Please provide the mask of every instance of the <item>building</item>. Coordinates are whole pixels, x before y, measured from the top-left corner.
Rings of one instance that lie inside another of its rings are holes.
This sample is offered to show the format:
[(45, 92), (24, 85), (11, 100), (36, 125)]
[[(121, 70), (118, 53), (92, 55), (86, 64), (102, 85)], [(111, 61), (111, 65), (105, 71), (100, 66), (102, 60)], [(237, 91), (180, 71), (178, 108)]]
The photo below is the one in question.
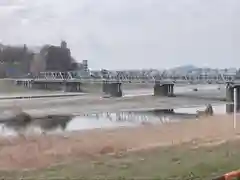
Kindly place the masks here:
[(82, 70), (86, 72), (90, 71), (89, 70), (88, 65), (88, 60), (83, 60), (82, 63)]
[(30, 47), (30, 48), (25, 45), (21, 46), (8, 46), (0, 44), (0, 78), (11, 77), (22, 77), (30, 74), (37, 75), (41, 72), (48, 71), (61, 71), (61, 72), (78, 70), (88, 72), (88, 62), (89, 61), (85, 60), (81, 63), (76, 62), (74, 58), (71, 57), (71, 52), (67, 45), (66, 41), (62, 41), (60, 46), (47, 45), (40, 47)]
[(46, 64), (46, 71), (59, 71), (63, 72), (65, 71), (69, 71), (73, 70), (71, 68), (73, 62), (72, 61), (70, 49), (67, 48), (67, 45), (65, 41), (63, 41), (60, 47), (58, 46), (51, 46), (47, 49), (47, 53), (45, 54)]
[(28, 49), (26, 45), (20, 46), (10, 46), (0, 45), (0, 78), (8, 77), (12, 77), (12, 78), (16, 77), (20, 77), (25, 75), (29, 72), (32, 58), (33, 58), (33, 53)]
[(31, 65), (31, 72), (34, 76), (41, 72), (48, 71), (58, 71), (63, 72), (76, 70), (78, 68), (77, 65), (76, 61), (71, 57), (71, 53), (69, 48), (67, 48), (67, 43), (64, 41), (62, 41), (60, 46), (45, 45), (39, 50), (38, 48), (37, 52), (35, 51), (34, 57), (32, 62)]

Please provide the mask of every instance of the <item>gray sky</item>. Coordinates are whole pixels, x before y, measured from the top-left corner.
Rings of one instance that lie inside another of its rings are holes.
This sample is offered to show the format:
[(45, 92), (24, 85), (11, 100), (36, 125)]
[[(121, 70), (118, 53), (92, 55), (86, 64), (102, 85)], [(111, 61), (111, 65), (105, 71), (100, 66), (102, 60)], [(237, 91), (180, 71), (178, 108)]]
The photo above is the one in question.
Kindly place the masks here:
[(7, 44), (19, 44), (40, 45), (48, 43), (55, 44), (59, 44), (61, 39), (65, 39), (68, 43), (74, 57), (79, 61), (83, 59), (88, 59), (91, 67), (95, 69), (100, 68), (122, 69), (125, 68), (167, 68), (187, 64), (191, 64), (200, 66), (223, 67), (240, 67), (240, 27), (239, 23), (240, 15), (240, 0), (0, 0), (0, 42)]

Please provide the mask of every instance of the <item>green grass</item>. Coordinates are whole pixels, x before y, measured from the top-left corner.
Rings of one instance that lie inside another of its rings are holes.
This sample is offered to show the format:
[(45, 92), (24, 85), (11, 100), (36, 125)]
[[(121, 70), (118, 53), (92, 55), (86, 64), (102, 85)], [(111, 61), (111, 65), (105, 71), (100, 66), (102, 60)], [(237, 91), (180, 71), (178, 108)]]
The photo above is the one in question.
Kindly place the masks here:
[(230, 142), (214, 147), (204, 147), (196, 149), (190, 148), (189, 144), (167, 148), (158, 148), (142, 152), (129, 153), (119, 157), (108, 156), (106, 155), (99, 157), (94, 157), (74, 162), (70, 164), (57, 166), (46, 169), (41, 169), (32, 171), (12, 172), (4, 171), (0, 172), (0, 177), (16, 179), (20, 177), (35, 179), (75, 179), (133, 179), (143, 179), (166, 180), (201, 180), (209, 180), (212, 178), (230, 171), (240, 169), (240, 141), (236, 141), (234, 142)]

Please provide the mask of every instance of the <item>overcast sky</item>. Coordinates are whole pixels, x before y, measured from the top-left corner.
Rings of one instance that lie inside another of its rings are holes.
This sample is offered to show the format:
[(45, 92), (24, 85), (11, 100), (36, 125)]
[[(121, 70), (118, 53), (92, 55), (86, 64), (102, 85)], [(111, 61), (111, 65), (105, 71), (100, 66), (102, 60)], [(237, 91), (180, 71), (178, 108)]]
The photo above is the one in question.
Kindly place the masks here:
[(99, 68), (121, 69), (126, 68), (167, 68), (187, 64), (191, 64), (200, 66), (223, 67), (240, 67), (240, 0), (0, 0), (0, 42), (7, 44), (17, 44), (40, 45), (48, 43), (55, 44), (59, 44), (62, 39), (66, 40), (72, 51), (72, 55), (79, 61), (83, 59), (88, 59), (91, 67), (94, 69)]

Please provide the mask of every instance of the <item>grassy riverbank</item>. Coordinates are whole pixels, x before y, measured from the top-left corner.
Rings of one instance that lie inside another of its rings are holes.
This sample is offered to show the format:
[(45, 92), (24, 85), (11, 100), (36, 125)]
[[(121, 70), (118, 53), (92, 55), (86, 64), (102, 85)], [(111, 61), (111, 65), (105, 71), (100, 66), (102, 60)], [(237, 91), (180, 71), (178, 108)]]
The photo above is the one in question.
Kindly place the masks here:
[(129, 153), (118, 156), (108, 156), (104, 155), (100, 157), (89, 157), (67, 165), (61, 165), (51, 168), (25, 172), (12, 172), (2, 171), (0, 174), (1, 177), (6, 177), (14, 179), (21, 177), (29, 177), (32, 179), (75, 179), (73, 178), (81, 179), (119, 179), (117, 178), (126, 179), (144, 179), (167, 180), (186, 180), (188, 179), (195, 180), (199, 179), (204, 180), (209, 180), (213, 177), (217, 176), (229, 171), (238, 169), (240, 165), (239, 161), (240, 157), (239, 148), (240, 150), (240, 141), (234, 141), (215, 146), (207, 146), (198, 148), (194, 147), (194, 143), (181, 145), (168, 148), (158, 148), (146, 151)]

